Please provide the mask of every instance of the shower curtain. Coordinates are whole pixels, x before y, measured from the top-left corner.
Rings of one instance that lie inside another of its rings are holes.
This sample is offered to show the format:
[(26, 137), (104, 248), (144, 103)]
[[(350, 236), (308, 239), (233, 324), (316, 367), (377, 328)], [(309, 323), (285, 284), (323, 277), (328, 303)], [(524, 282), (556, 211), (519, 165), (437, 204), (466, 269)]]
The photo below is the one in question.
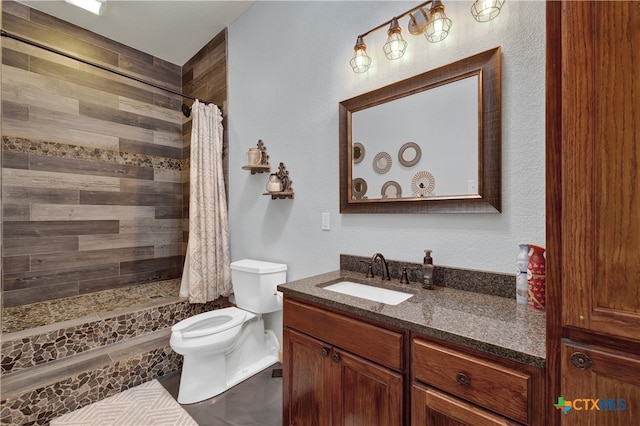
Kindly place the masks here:
[(196, 100), (192, 106), (193, 115), (191, 137), (190, 176), (189, 234), (180, 295), (189, 298), (189, 303), (205, 303), (221, 296), (228, 296), (232, 292), (230, 262), (228, 215), (222, 163), (223, 136), (222, 115), (218, 107), (212, 104), (206, 105)]

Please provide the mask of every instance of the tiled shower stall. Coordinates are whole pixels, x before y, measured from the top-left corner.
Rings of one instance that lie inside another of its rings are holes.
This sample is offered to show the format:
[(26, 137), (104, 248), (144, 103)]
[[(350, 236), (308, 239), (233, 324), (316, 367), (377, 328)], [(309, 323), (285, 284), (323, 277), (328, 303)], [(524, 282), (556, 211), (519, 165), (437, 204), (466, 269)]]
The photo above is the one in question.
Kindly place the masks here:
[[(0, 398), (0, 421), (4, 424), (46, 424), (50, 418), (179, 368), (180, 361), (168, 346), (169, 327), (184, 317), (229, 304), (225, 298), (205, 305), (191, 305), (177, 297), (188, 232), (188, 172), (190, 121), (181, 114), (182, 97), (7, 37), (2, 37), (2, 324), (2, 394)], [(171, 64), (15, 2), (2, 1), (2, 28), (7, 32), (173, 90), (218, 104), (226, 118), (226, 30), (220, 33), (184, 65)], [(126, 296), (142, 294), (140, 305), (119, 304)], [(113, 305), (101, 306), (104, 301), (114, 301)]]

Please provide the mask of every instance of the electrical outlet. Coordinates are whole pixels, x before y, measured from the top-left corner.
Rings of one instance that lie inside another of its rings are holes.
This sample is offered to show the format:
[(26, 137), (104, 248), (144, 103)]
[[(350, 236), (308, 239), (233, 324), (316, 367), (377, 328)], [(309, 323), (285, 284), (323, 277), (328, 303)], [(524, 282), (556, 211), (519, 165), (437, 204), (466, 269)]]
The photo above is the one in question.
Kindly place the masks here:
[(321, 229), (324, 230), (330, 230), (330, 213), (328, 212), (323, 212), (322, 215), (322, 222)]

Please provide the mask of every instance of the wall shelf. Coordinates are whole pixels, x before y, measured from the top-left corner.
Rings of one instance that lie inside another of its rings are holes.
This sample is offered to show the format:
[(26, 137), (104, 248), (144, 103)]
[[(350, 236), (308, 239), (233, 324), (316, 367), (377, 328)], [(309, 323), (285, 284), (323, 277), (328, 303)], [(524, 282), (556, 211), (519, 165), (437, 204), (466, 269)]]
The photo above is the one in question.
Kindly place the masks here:
[[(253, 176), (253, 174), (259, 174), (267, 172), (270, 172), (269, 156), (267, 153), (266, 147), (262, 141), (263, 140), (258, 140), (257, 149), (260, 153), (260, 161), (255, 164), (248, 164), (242, 167), (243, 170), (249, 170)], [(253, 148), (248, 151), (254, 150), (256, 148)]]
[(251, 174), (258, 174), (268, 172), (271, 170), (270, 165), (246, 165), (241, 167), (243, 168), (241, 169), (251, 171)]
[(286, 169), (285, 165), (282, 161), (279, 165), (278, 171), (270, 176), (271, 177), (273, 176), (282, 183), (282, 191), (273, 192), (269, 191), (262, 194), (265, 195), (271, 195), (272, 200), (277, 199), (288, 199), (286, 198), (294, 199), (294, 192), (292, 186), (291, 188), (292, 181), (289, 177), (289, 173)]
[(294, 197), (294, 192), (292, 191), (283, 191), (279, 192), (266, 192), (262, 194), (265, 195), (270, 195), (272, 199), (286, 199), (288, 198), (293, 199)]

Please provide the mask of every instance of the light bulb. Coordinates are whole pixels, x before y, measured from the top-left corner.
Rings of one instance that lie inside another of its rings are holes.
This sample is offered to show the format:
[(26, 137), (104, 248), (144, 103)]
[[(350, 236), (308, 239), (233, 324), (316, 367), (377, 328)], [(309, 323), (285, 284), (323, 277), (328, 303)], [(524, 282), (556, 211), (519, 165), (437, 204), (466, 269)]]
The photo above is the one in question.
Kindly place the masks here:
[(428, 41), (434, 43), (444, 40), (447, 36), (453, 22), (446, 16), (444, 7), (440, 1), (436, 0), (433, 4), (433, 6), (430, 10), (429, 22), (427, 25), (425, 32), (425, 36)]

